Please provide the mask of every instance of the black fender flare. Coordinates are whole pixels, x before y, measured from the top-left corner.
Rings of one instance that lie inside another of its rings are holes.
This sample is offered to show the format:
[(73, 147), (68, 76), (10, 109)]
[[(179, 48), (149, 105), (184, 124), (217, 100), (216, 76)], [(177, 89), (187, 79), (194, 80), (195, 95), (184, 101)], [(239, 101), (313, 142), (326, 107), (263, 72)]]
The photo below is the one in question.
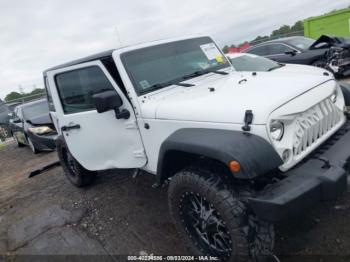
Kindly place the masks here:
[(350, 106), (350, 84), (344, 83), (339, 83), (341, 89), (344, 97), (345, 104), (346, 106)]
[(274, 149), (271, 144), (264, 139), (256, 135), (239, 131), (235, 131), (215, 129), (191, 128), (184, 128), (176, 131), (167, 138), (161, 145), (158, 158), (157, 173), (161, 184), (170, 175), (166, 174), (168, 166), (172, 164), (167, 162), (172, 161), (169, 157), (170, 153), (175, 151), (188, 153), (202, 156), (219, 161), (227, 166), (231, 160), (235, 160), (240, 163), (241, 169), (239, 172), (233, 173), (233, 176), (240, 179), (251, 179), (275, 169), (283, 163), (283, 161)]

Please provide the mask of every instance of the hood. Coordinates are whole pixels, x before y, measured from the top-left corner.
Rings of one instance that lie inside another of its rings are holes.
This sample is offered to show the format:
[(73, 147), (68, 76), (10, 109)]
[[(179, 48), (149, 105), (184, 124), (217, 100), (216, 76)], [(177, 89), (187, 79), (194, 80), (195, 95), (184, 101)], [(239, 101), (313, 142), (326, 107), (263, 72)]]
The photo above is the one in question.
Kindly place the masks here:
[(48, 125), (52, 124), (51, 118), (50, 118), (49, 114), (42, 114), (44, 115), (37, 116), (27, 120), (28, 123), (33, 125), (36, 126), (44, 125)]
[[(285, 103), (305, 92), (323, 83), (331, 80), (332, 76), (306, 74), (301, 77), (297, 74), (286, 73), (270, 74), (272, 72), (260, 72), (255, 76), (235, 72), (225, 76), (209, 76), (196, 78), (186, 82), (196, 85), (192, 87), (186, 87), (172, 86), (158, 92), (144, 97), (142, 101), (141, 110), (143, 118), (148, 118), (170, 120), (208, 122), (242, 124), (244, 120), (245, 110), (252, 110), (254, 115), (253, 124), (265, 124), (271, 112)], [(210, 90), (212, 87), (216, 91)]]
[(342, 37), (334, 37), (326, 35), (323, 35), (315, 41), (310, 47), (309, 49), (311, 50), (316, 49), (320, 49), (329, 48), (333, 46), (336, 47), (346, 48), (350, 48), (350, 40)]

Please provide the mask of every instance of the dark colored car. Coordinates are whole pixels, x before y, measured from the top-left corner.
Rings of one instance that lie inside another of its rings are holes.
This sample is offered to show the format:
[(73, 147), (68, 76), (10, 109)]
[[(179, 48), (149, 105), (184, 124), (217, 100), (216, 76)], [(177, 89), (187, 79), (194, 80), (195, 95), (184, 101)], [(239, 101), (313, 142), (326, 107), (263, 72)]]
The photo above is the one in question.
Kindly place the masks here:
[(55, 149), (55, 141), (54, 141), (57, 136), (54, 126), (49, 115), (49, 111), (48, 104), (46, 99), (43, 99), (27, 103), (20, 105), (15, 108), (13, 117), (10, 120), (10, 126), (11, 134), (19, 147), (26, 145), (30, 146), (30, 147), (34, 154), (43, 151), (51, 150)]
[(298, 36), (293, 37), (287, 37), (265, 42), (257, 45), (253, 46), (244, 52), (267, 57), (278, 62), (285, 63), (300, 64), (311, 65), (321, 67), (326, 67), (327, 61), (327, 53), (330, 47), (326, 45), (318, 46), (317, 48), (314, 46), (315, 40), (306, 37)]
[(7, 105), (1, 100), (0, 101), (0, 124), (8, 124), (8, 121), (9, 115), (11, 112), (11, 111)]

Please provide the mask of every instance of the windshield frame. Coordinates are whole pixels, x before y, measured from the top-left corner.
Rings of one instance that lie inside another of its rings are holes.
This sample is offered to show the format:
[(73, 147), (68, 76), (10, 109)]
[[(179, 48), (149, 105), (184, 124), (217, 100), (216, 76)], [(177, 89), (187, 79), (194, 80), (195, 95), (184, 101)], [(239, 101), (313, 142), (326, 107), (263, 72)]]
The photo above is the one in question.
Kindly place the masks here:
[[(126, 60), (127, 55), (136, 51), (139, 52), (143, 50), (152, 49), (158, 46), (162, 46), (177, 43), (191, 40), (202, 39), (206, 38), (211, 41), (207, 43), (213, 43), (222, 56), (222, 57), (225, 62), (219, 65), (209, 68), (201, 70), (204, 72), (208, 70), (211, 71), (220, 70), (226, 68), (233, 68), (231, 63), (222, 51), (217, 45), (211, 38), (207, 36), (202, 36), (204, 37), (200, 37), (184, 39), (162, 43), (144, 47), (131, 50), (121, 53), (120, 56), (121, 61), (130, 80), (137, 95), (140, 96), (168, 87), (172, 85), (176, 85), (176, 83), (180, 83), (184, 81), (190, 80), (190, 78), (184, 79), (183, 78), (185, 75), (181, 77), (175, 78), (166, 82), (170, 83), (160, 88), (147, 90), (142, 90), (138, 87), (136, 79), (135, 80), (133, 76)], [(193, 78), (200, 76), (202, 76), (205, 74), (201, 74), (201, 75), (190, 77)], [(161, 82), (157, 84), (162, 84)]]

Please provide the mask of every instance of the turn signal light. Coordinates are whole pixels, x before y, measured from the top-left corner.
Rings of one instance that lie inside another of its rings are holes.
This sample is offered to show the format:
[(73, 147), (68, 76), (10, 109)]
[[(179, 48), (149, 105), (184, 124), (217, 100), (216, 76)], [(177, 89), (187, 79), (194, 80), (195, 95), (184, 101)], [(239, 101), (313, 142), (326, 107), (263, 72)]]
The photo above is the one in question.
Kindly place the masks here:
[(241, 168), (239, 162), (238, 162), (234, 160), (233, 160), (229, 162), (229, 167), (230, 171), (235, 173), (239, 172)]

